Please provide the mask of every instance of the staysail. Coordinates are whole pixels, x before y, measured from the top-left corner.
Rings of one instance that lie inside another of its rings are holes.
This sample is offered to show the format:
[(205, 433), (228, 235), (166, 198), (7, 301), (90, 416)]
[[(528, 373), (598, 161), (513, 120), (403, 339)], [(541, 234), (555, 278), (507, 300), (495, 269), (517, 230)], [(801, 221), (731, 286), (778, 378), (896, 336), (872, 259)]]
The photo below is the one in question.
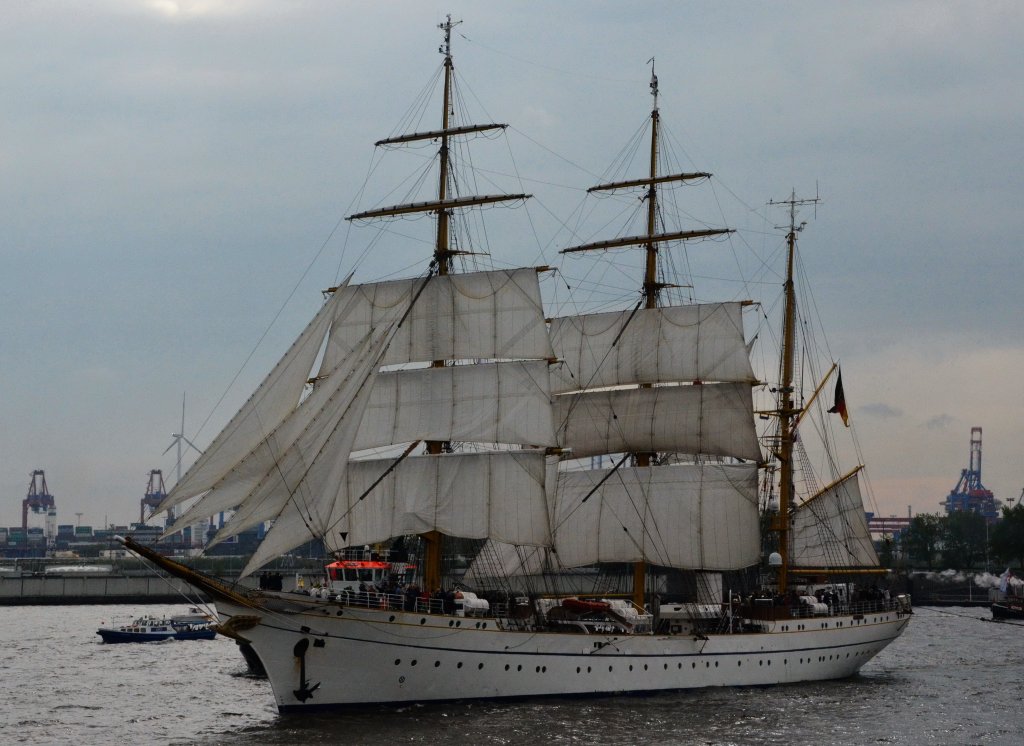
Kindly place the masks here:
[(860, 466), (801, 504), (797, 505), (793, 511), (790, 549), (791, 553), (790, 566), (796, 568), (833, 568), (878, 567), (879, 559), (873, 545), (866, 519), (858, 478)]

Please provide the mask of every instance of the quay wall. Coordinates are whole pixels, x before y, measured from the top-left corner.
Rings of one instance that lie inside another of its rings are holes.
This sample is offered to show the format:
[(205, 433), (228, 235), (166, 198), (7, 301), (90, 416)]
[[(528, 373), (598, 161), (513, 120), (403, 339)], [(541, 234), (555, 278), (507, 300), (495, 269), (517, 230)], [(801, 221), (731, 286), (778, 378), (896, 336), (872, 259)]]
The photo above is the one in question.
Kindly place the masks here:
[[(205, 596), (181, 580), (157, 575), (104, 575), (82, 576), (33, 574), (29, 575), (0, 575), (0, 605), (122, 604), (127, 603), (182, 603), (198, 599), (207, 600)], [(246, 578), (241, 585), (254, 586), (257, 582), (251, 578)], [(237, 578), (223, 578), (230, 583)]]

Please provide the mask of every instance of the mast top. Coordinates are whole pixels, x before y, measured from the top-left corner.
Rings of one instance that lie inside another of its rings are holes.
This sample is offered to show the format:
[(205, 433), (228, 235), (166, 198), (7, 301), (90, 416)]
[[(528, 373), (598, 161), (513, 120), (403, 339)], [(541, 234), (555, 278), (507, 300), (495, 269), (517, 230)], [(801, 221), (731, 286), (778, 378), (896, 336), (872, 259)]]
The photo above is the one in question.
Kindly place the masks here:
[(651, 67), (651, 73), (650, 88), (653, 99), (653, 112), (658, 112), (658, 79), (655, 73), (655, 57), (652, 56), (648, 61)]
[[(795, 195), (795, 187), (791, 192), (789, 199), (783, 200), (769, 200), (768, 205), (788, 205), (790, 214), (790, 223), (788, 227), (789, 233), (793, 235), (801, 231), (806, 224), (806, 221), (797, 226), (795, 222), (796, 210), (798, 206), (809, 204), (818, 205), (821, 201), (820, 196), (816, 193), (815, 198), (797, 198)], [(788, 226), (775, 226), (779, 229), (786, 229)]]
[(445, 23), (438, 24), (438, 28), (444, 31), (444, 40), (442, 44), (439, 48), (439, 53), (445, 56), (447, 62), (451, 60), (451, 32), (454, 27), (461, 24), (462, 20), (452, 21), (451, 14), (447, 14)]

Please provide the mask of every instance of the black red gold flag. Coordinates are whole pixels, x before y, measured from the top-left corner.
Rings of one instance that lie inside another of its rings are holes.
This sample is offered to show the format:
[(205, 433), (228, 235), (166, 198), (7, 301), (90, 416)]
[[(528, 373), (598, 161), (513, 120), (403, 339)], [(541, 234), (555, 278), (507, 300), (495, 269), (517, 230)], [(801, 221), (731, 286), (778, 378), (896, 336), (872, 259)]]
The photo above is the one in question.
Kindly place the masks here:
[(842, 383), (841, 370), (837, 375), (837, 382), (835, 390), (835, 402), (833, 407), (828, 410), (829, 413), (838, 413), (841, 417), (845, 426), (849, 428), (848, 417), (848, 412)]

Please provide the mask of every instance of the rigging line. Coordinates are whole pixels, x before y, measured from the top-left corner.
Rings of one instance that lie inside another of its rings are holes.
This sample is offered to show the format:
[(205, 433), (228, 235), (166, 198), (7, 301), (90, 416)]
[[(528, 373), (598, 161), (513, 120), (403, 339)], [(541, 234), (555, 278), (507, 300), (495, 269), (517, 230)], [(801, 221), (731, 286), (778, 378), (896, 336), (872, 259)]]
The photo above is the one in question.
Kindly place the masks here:
[(633, 87), (641, 85), (646, 85), (647, 81), (640, 81), (636, 79), (621, 79), (604, 76), (582, 74), (577, 70), (569, 70), (529, 60), (490, 46), (468, 37), (461, 33), (456, 32), (466, 41), (488, 51), (508, 58), (521, 63), (567, 76), (609, 83), (621, 84)]
[[(321, 245), (305, 268), (280, 307), (235, 374), (196, 432), (196, 437), (210, 421), (214, 413), (224, 400), (273, 327), (282, 315), (285, 309), (291, 301), (319, 258), (323, 253), (330, 239), (330, 236)], [(333, 236), (336, 226), (329, 235)]]
[[(668, 558), (667, 543), (661, 533), (660, 527), (656, 521), (652, 521), (655, 531), (654, 535), (649, 531), (644, 520), (640, 508), (621, 475), (618, 475), (619, 483), (623, 487), (635, 514), (639, 520), (640, 528), (644, 535), (652, 539), (652, 549), (657, 553), (663, 564), (668, 564)], [(623, 522), (619, 519), (620, 526), (641, 553), (646, 556), (642, 546), (637, 539), (633, 537)], [(648, 505), (651, 505), (643, 486), (638, 483), (641, 493)], [(618, 518), (612, 506), (607, 506), (614, 517)]]
[(419, 439), (411, 443), (388, 467), (350, 506), (338, 519), (326, 527), (325, 534), (329, 532), (333, 529), (343, 520), (348, 517), (358, 504), (366, 497), (396, 468), (406, 459), (421, 442)]
[(599, 481), (580, 501), (575, 507), (562, 517), (562, 520), (551, 528), (552, 534), (564, 525), (567, 520), (589, 500), (613, 474), (615, 474), (631, 455), (630, 453), (626, 453), (612, 469), (604, 476)]
[(573, 400), (568, 409), (565, 420), (560, 425), (565, 426), (578, 405), (583, 401), (583, 393), (587, 390), (598, 375), (601, 368), (612, 354), (618, 342), (626, 328), (633, 319), (645, 301), (641, 298), (634, 307), (632, 311), (623, 324), (619, 332), (605, 353), (603, 358), (594, 367), (594, 371), (586, 382), (581, 385), (581, 390), (573, 395)]
[[(510, 124), (509, 129), (523, 137), (549, 154), (596, 180), (600, 180), (600, 175), (558, 153), (530, 136), (525, 132)], [(582, 188), (574, 188), (585, 193), (586, 190)], [(574, 189), (568, 186), (565, 188)]]

